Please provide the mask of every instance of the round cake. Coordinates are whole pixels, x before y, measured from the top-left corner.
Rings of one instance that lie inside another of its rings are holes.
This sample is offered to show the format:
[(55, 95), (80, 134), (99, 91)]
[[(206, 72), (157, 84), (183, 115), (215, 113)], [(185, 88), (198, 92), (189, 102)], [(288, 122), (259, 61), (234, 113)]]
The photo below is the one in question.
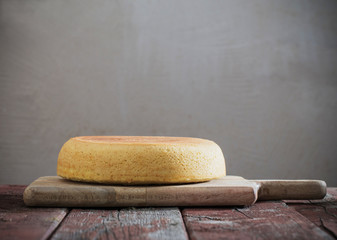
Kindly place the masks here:
[(219, 146), (214, 142), (209, 140), (197, 138), (175, 137), (126, 136), (84, 136), (72, 138), (63, 145), (58, 157), (57, 170), (57, 174), (64, 178), (77, 181), (111, 184), (139, 185), (142, 184), (161, 184), (180, 183), (201, 182), (215, 179), (225, 175), (225, 160), (222, 152)]

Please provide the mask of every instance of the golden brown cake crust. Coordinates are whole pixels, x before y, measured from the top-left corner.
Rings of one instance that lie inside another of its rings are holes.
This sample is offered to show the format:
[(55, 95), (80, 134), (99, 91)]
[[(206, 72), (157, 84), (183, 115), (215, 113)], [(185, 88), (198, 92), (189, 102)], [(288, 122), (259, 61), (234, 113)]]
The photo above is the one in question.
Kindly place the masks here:
[(179, 183), (198, 182), (205, 181), (221, 177), (225, 175), (225, 161), (220, 147), (215, 143), (209, 140), (197, 138), (173, 137), (131, 136), (84, 136), (72, 138), (64, 144), (59, 154), (57, 169), (58, 175), (71, 180), (112, 184), (127, 184), (131, 185), (142, 184), (160, 184)]
[(172, 137), (152, 136), (83, 136), (79, 137), (75, 137), (74, 139), (81, 141), (97, 143), (116, 144), (143, 144), (141, 145), (148, 144), (201, 144), (199, 143), (208, 144), (214, 144), (214, 142), (205, 139), (185, 137)]

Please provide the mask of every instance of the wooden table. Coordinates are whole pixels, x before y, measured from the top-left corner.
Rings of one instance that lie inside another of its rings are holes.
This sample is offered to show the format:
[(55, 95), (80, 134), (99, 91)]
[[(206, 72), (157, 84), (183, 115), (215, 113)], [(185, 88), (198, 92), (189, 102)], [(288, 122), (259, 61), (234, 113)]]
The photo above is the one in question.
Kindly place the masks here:
[(337, 188), (328, 188), (328, 194), (324, 200), (308, 201), (275, 201), (259, 202), (250, 207), (239, 207), (235, 208), (225, 207), (211, 208), (207, 207), (195, 208), (149, 208), (95, 209), (45, 208), (29, 208), (24, 206), (22, 196), (25, 186), (11, 185), (0, 185), (0, 239), (269, 239), (337, 239)]

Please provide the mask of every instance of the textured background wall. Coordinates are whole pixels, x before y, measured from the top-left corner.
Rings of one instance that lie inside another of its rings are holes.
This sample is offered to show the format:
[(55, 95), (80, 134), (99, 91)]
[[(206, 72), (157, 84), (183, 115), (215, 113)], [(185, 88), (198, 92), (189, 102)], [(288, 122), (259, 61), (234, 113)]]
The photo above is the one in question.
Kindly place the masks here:
[(329, 185), (337, 186), (337, 6), (336, 0), (326, 1), (198, 1), (194, 0), (176, 1), (150, 1), (30, 0), (24, 1), (0, 0), (0, 183), (27, 184), (39, 176), (56, 174), (57, 155), (63, 143), (71, 137), (81, 135), (155, 135), (188, 136), (212, 139), (220, 145), (226, 157), (228, 173), (253, 178), (316, 178), (326, 180)]

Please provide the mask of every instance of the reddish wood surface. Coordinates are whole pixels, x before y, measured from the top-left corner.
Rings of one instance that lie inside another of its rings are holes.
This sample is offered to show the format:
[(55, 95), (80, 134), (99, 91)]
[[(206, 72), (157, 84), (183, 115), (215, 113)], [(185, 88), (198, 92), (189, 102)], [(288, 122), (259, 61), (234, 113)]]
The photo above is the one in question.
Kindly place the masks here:
[(178, 208), (138, 208), (136, 209), (106, 210), (92, 209), (73, 209), (68, 216), (52, 239), (188, 239), (182, 218)]
[(0, 185), (0, 239), (47, 239), (56, 228), (66, 215), (68, 210), (64, 208), (28, 208), (24, 205), (22, 196), (25, 186), (5, 185)]
[(283, 201), (290, 207), (294, 209), (314, 223), (322, 229), (328, 232), (336, 238), (337, 238), (337, 188), (335, 189), (329, 189), (326, 197), (322, 200), (300, 201)]
[(328, 195), (324, 200), (306, 201), (293, 201), (259, 202), (248, 208), (188, 208), (182, 209), (184, 223), (179, 208), (139, 208), (117, 209), (73, 209), (69, 212), (66, 208), (29, 208), (23, 205), (22, 194), (25, 186), (0, 185), (0, 239), (71, 239), (75, 238), (124, 239), (188, 239), (246, 239), (336, 239), (337, 226), (337, 188), (328, 188)]
[(328, 188), (328, 194), (329, 194), (335, 198), (336, 200), (337, 198), (337, 188)]
[(318, 227), (293, 209), (288, 207), (285, 203), (279, 202), (259, 202), (249, 208), (226, 208), (217, 209), (211, 208), (197, 209), (183, 209), (183, 216), (190, 239), (278, 239), (333, 239), (333, 237)]

